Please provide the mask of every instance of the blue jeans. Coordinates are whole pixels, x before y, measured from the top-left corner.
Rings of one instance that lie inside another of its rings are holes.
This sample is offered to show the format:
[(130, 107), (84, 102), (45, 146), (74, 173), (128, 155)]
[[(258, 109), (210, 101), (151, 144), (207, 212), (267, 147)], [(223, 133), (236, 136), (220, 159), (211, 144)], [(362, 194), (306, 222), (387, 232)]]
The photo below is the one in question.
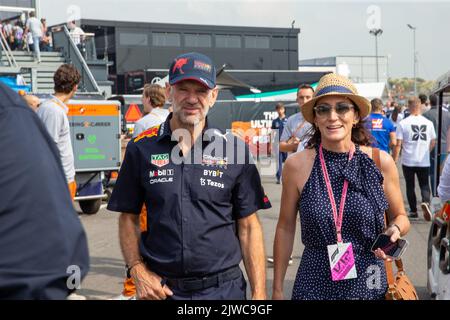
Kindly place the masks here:
[(41, 37), (35, 36), (33, 36), (33, 48), (34, 54), (38, 61), (41, 61), (40, 50), (40, 41)]
[(282, 166), (285, 161), (287, 158), (287, 153), (283, 152), (279, 152), (279, 154), (277, 164), (277, 170), (276, 175), (277, 181), (280, 181), (282, 174)]

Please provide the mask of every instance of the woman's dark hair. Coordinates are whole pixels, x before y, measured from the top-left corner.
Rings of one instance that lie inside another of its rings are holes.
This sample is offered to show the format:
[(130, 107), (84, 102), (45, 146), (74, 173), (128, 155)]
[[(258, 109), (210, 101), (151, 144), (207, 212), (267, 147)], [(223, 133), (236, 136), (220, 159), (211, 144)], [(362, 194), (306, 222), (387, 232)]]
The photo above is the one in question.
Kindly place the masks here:
[(402, 107), (399, 105), (395, 107), (393, 111), (391, 116), (391, 120), (394, 122), (397, 122), (398, 114), (399, 114)]
[[(364, 146), (369, 146), (373, 143), (373, 139), (370, 133), (365, 126), (365, 120), (361, 119), (352, 129), (352, 135), (351, 140), (356, 144)], [(305, 135), (307, 142), (306, 149), (312, 149), (321, 144), (321, 134), (319, 129), (313, 124), (312, 126)], [(353, 102), (355, 112), (360, 113), (358, 108)]]

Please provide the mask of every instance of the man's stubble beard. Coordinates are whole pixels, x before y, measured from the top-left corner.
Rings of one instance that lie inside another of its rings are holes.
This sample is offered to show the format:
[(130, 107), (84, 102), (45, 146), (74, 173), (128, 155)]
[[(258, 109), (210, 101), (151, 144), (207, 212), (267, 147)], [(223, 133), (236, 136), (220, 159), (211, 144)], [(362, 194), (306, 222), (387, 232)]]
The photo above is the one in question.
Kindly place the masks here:
[(186, 127), (194, 127), (200, 124), (205, 118), (203, 111), (204, 110), (200, 110), (200, 114), (193, 119), (191, 118), (193, 117), (186, 117), (183, 113), (182, 111), (175, 113), (175, 115), (180, 123), (181, 124)]

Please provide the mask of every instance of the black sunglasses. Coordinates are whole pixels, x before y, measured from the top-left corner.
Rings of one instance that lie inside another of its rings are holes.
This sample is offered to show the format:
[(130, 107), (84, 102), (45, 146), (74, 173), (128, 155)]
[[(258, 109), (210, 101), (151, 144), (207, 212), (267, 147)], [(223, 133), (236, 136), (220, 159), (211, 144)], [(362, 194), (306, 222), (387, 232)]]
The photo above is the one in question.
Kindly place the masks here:
[(354, 108), (354, 107), (355, 106), (350, 103), (342, 102), (338, 102), (334, 107), (328, 104), (323, 104), (317, 105), (313, 108), (317, 116), (322, 117), (328, 116), (331, 114), (331, 110), (334, 108), (336, 113), (340, 116), (345, 116), (350, 110)]

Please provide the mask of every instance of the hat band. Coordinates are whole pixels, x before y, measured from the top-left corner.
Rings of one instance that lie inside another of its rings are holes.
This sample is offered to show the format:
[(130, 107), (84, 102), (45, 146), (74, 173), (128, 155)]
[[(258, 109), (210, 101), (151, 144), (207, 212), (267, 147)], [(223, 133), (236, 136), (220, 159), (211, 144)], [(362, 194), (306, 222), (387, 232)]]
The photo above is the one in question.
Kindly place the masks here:
[(329, 86), (322, 89), (316, 93), (316, 97), (333, 92), (338, 93), (347, 93), (354, 94), (354, 92), (349, 89), (348, 88), (343, 86), (339, 86), (333, 85), (334, 86)]

